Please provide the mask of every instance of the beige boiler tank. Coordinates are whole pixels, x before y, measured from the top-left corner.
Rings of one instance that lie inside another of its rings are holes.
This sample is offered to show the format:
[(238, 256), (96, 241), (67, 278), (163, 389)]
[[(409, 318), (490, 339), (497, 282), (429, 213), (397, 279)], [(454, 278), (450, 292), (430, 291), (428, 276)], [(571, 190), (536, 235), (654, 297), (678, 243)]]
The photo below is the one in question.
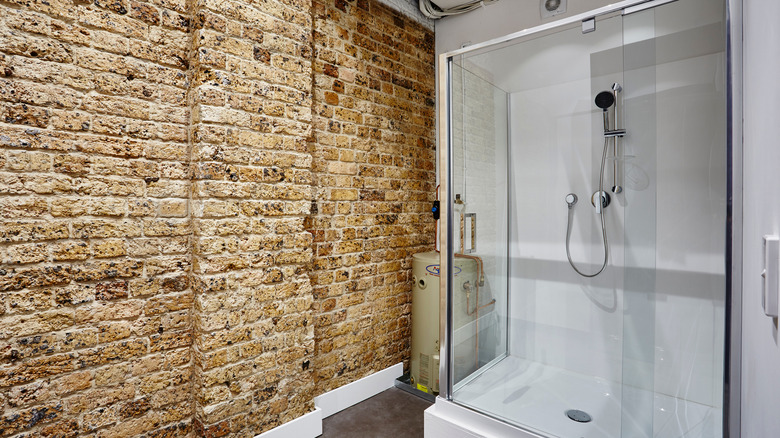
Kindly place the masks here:
[[(439, 279), (440, 257), (439, 253), (432, 251), (413, 255), (413, 277), (411, 329), (412, 338), (411, 347), (411, 383), (414, 388), (432, 394), (437, 394), (439, 390)], [(476, 263), (472, 260), (460, 258), (456, 258), (454, 274), (455, 278), (455, 284), (464, 277), (476, 277)]]

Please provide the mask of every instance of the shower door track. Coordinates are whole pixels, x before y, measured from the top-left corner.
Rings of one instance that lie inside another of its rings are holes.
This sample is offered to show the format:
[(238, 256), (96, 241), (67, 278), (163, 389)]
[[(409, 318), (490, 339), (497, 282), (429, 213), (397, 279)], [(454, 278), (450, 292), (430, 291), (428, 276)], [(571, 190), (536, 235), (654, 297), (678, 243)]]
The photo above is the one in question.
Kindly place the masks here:
[[(742, 0), (725, 0), (726, 10), (727, 119), (727, 217), (725, 254), (726, 258), (726, 328), (724, 344), (723, 438), (736, 438), (740, 437), (740, 402), (741, 354), (738, 348), (733, 348), (741, 341), (742, 217), (742, 85)], [(454, 57), (474, 52), (533, 35), (612, 14), (626, 15), (681, 0), (625, 0), (580, 14), (444, 53), (439, 55), (437, 61), (438, 96), (441, 102), (438, 117), (439, 161), (445, 170), (441, 172), (441, 199), (450, 199), (450, 188), (453, 182), (452, 159), (452, 128), (449, 123), (452, 97), (449, 91), (451, 80), (451, 62)], [(455, 389), (451, 378), (454, 367), (454, 360), (451, 350), (453, 319), (452, 309), (447, 305), (453, 298), (449, 285), (453, 283), (452, 263), (454, 254), (450, 243), (454, 241), (451, 226), (454, 219), (450, 206), (445, 204), (441, 222), (442, 232), (440, 238), (442, 248), (440, 265), (441, 276), (445, 281), (440, 282), (440, 358), (440, 375), (446, 377), (439, 396), (452, 403)], [(506, 358), (509, 354), (505, 353), (484, 366), (485, 371), (478, 370), (466, 378), (469, 383)], [(473, 408), (457, 404), (468, 411)], [(458, 384), (457, 389), (468, 382), (464, 381)], [(502, 419), (492, 417), (497, 421), (505, 423)]]
[(475, 380), (483, 374), (489, 370), (508, 357), (508, 353), (503, 353), (492, 360), (454, 385), (453, 389), (456, 391)]
[(615, 13), (622, 13), (622, 15), (628, 15), (632, 13), (674, 2), (680, 0), (625, 0), (583, 13), (513, 33), (480, 43), (471, 45), (445, 53), (440, 55), (440, 59), (444, 59), (464, 54), (500, 44), (512, 41), (516, 39), (580, 22), (587, 21), (594, 18)]

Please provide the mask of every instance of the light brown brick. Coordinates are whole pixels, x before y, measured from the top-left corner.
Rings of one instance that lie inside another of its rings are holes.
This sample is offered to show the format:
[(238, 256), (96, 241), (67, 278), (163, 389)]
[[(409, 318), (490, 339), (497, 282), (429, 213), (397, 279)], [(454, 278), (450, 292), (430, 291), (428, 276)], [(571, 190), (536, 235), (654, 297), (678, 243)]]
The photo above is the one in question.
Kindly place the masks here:
[[(44, 425), (13, 424), (29, 434), (116, 436), (254, 435), (311, 410), (313, 395), (405, 359), (408, 352), (409, 255), (431, 247), (431, 219), (422, 219), (433, 192), (433, 34), (372, 0), (346, 4), (268, 1), (260, 9), (232, 0), (190, 5), (183, 0), (99, 1), (88, 4), (52, 2), (0, 7), (10, 30), (1, 63), (0, 187), (5, 220), (0, 222), (1, 266), (0, 330), (14, 335), (2, 357), (17, 361), (0, 368), (0, 386), (9, 387), (15, 403), (44, 403), (62, 399), (62, 409)], [(401, 43), (387, 45), (386, 35)]]

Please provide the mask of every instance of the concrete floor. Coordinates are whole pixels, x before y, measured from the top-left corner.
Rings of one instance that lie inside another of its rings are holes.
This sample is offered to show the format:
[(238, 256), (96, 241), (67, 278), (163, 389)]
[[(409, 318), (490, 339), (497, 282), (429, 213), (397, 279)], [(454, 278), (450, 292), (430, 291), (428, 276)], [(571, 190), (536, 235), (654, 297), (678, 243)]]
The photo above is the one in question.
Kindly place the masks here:
[(323, 419), (323, 438), (423, 438), (423, 411), (433, 403), (396, 388), (391, 388), (379, 394), (327, 418)]

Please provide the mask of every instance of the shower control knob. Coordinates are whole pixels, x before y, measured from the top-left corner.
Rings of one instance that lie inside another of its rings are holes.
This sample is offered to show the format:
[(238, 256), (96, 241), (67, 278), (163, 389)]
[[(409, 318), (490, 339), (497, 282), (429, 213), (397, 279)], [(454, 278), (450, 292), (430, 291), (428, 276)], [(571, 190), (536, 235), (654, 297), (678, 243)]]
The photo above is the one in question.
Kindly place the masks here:
[(611, 198), (609, 194), (605, 191), (597, 191), (593, 193), (591, 199), (591, 203), (600, 214), (602, 208), (606, 208), (611, 202)]

